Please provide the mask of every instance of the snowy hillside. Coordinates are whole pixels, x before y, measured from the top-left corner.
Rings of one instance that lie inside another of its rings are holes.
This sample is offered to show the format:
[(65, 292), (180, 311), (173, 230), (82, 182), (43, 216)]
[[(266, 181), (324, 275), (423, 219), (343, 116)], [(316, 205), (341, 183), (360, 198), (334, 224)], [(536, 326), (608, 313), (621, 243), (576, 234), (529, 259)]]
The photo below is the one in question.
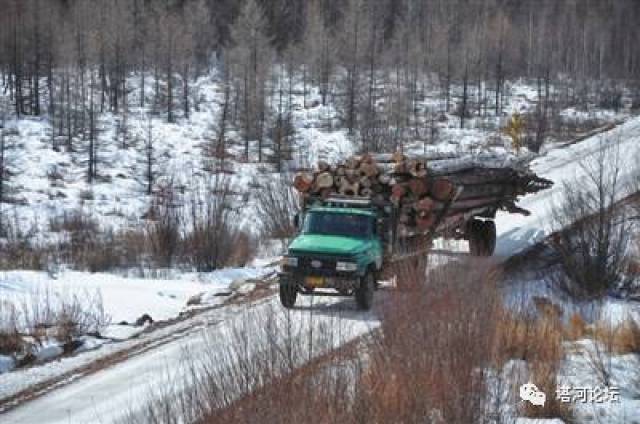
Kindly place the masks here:
[[(208, 175), (204, 153), (214, 135), (224, 93), (218, 77), (214, 74), (199, 79), (194, 86), (198, 96), (198, 110), (194, 110), (188, 118), (181, 118), (175, 123), (168, 123), (161, 116), (149, 115), (149, 110), (132, 107), (125, 115), (106, 112), (98, 116), (98, 122), (96, 178), (91, 183), (87, 181), (88, 154), (85, 139), (74, 137), (74, 152), (52, 141), (52, 133), (57, 133), (46, 117), (9, 118), (5, 123), (7, 158), (15, 175), (9, 182), (11, 189), (10, 201), (2, 204), (2, 213), (5, 220), (34, 235), (38, 241), (57, 240), (56, 219), (79, 213), (98, 222), (103, 230), (112, 229), (140, 228), (153, 202), (153, 196), (145, 195), (146, 143), (152, 136), (158, 187), (171, 183), (178, 190), (183, 203), (191, 201), (190, 193), (206, 187)], [(510, 95), (505, 102), (505, 116), (494, 118), (469, 117), (465, 129), (459, 129), (459, 119), (453, 114), (443, 114), (441, 119), (431, 124), (423, 120), (421, 125), (434, 125), (430, 135), (418, 135), (404, 146), (406, 150), (418, 154), (428, 151), (470, 153), (488, 150), (502, 152), (512, 150), (509, 140), (500, 130), (512, 112), (526, 113), (535, 107), (535, 89), (519, 80), (509, 85)], [(357, 151), (359, 142), (357, 134), (351, 135), (340, 125), (335, 105), (321, 106), (318, 88), (310, 88), (304, 97), (300, 86), (291, 99), (292, 123), (295, 129), (291, 159), (285, 163), (285, 170), (311, 166), (321, 159), (331, 162)], [(240, 226), (251, 232), (256, 226), (252, 219), (253, 192), (275, 173), (275, 166), (269, 162), (259, 163), (253, 153), (246, 162), (243, 157), (243, 143), (236, 128), (228, 129), (229, 159), (225, 168), (231, 171), (229, 188), (235, 195), (235, 204), (240, 210)], [(597, 120), (602, 123), (618, 121), (628, 116), (626, 112), (577, 114), (569, 108), (565, 114), (568, 120)], [(435, 91), (416, 105), (419, 117), (442, 108), (442, 101)], [(131, 105), (138, 103), (135, 95), (139, 90), (132, 89)], [(135, 89), (136, 81), (131, 80), (131, 86)], [(256, 145), (255, 141), (251, 143), (252, 151)]]

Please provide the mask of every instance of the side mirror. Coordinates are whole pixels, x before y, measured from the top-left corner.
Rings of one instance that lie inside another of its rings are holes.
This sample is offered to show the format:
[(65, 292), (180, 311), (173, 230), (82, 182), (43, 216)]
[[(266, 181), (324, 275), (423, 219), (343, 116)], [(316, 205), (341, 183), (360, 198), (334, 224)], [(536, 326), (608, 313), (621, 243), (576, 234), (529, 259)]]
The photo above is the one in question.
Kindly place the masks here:
[(300, 214), (298, 213), (297, 212), (294, 216), (294, 225), (296, 229), (299, 229), (300, 225)]

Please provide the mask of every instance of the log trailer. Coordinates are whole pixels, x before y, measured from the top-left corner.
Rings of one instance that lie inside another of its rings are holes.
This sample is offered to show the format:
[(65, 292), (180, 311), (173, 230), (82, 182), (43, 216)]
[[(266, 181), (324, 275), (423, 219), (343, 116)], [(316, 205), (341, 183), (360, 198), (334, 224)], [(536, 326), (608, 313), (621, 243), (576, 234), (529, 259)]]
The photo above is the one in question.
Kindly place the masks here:
[(499, 210), (529, 214), (514, 204), (518, 196), (548, 188), (552, 182), (538, 177), (523, 165), (475, 158), (430, 157), (410, 158), (396, 154), (355, 157), (333, 167), (321, 162), (314, 174), (299, 174), (293, 182), (301, 195), (301, 212), (295, 218), (297, 233), (283, 258), (279, 275), (279, 294), (282, 305), (288, 309), (294, 306), (298, 295), (354, 296), (359, 309), (370, 310), (379, 277), (395, 264), (427, 256), (434, 238), (468, 239), (471, 254), (477, 256), (491, 256), (496, 244), (495, 214)]

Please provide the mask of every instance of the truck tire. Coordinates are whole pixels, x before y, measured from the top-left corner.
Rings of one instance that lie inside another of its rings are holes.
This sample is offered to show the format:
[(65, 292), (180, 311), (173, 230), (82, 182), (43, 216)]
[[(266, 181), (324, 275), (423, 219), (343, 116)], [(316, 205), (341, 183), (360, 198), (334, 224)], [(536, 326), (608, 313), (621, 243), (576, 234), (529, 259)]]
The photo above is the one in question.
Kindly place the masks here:
[(279, 295), (281, 303), (285, 308), (293, 308), (295, 304), (297, 296), (297, 289), (296, 285), (288, 283), (281, 283), (279, 286)]
[(483, 221), (483, 220), (474, 219), (468, 223), (466, 233), (469, 244), (470, 253), (474, 256), (491, 256), (495, 250), (496, 242), (496, 229), (495, 222), (490, 220)]
[(373, 302), (373, 296), (375, 288), (375, 280), (373, 272), (367, 271), (365, 275), (360, 279), (360, 283), (359, 287), (355, 290), (355, 297), (358, 308), (362, 310), (370, 310)]

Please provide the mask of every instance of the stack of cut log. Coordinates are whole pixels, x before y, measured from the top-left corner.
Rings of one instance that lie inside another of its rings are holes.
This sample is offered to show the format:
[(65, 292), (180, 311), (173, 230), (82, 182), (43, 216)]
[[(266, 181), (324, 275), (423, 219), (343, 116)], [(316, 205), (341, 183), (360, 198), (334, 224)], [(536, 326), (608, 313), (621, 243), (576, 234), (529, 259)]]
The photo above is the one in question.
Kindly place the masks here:
[(448, 154), (435, 154), (417, 157), (408, 157), (400, 153), (388, 154), (368, 154), (351, 157), (333, 166), (323, 161), (318, 162), (316, 171), (309, 173), (300, 173), (295, 176), (293, 185), (302, 195), (306, 203), (336, 195), (368, 197), (376, 206), (393, 205), (399, 212), (399, 224), (412, 231), (425, 232), (430, 230), (445, 217), (468, 212), (504, 209), (513, 212), (527, 213), (515, 205), (518, 196), (538, 191), (549, 186), (551, 182), (537, 177), (525, 165), (504, 164), (500, 166), (487, 162), (492, 167), (486, 167), (475, 157), (459, 157)]

